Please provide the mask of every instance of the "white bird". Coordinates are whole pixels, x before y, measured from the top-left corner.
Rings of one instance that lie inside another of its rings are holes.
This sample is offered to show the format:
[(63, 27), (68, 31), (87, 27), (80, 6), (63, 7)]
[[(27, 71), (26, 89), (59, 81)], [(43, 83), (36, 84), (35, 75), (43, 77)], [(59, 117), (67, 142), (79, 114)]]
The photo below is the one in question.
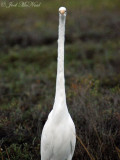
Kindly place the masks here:
[(60, 7), (59, 10), (59, 29), (58, 48), (58, 58), (57, 71), (56, 86), (56, 90), (55, 99), (52, 111), (50, 112), (47, 120), (45, 124), (42, 132), (41, 141), (41, 160), (70, 160), (72, 159), (75, 148), (76, 140), (76, 135), (75, 126), (73, 121), (68, 111), (67, 105), (66, 102), (65, 83), (64, 74), (64, 51), (65, 31), (66, 12), (66, 8), (64, 7)]

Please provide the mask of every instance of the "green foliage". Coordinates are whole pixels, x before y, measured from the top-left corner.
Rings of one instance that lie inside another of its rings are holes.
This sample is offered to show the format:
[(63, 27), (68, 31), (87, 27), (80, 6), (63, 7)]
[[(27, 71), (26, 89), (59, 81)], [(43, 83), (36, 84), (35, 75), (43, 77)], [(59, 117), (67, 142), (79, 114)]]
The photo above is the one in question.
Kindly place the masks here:
[(29, 149), (30, 148), (28, 144), (26, 143), (22, 145), (14, 144), (10, 145), (10, 147), (5, 149), (7, 150), (4, 152), (3, 151), (3, 156), (9, 157), (5, 159), (8, 160), (10, 159), (15, 160), (20, 160), (21, 159), (32, 160), (32, 156)]
[[(41, 7), (42, 8), (30, 8), (24, 10), (20, 8), (10, 9), (1, 8), (0, 13), (0, 17), (1, 21), (0, 26), (0, 42), (1, 46), (0, 53), (0, 159), (13, 160), (27, 160), (40, 159), (39, 151), (41, 131), (49, 112), (52, 108), (54, 100), (56, 76), (57, 56), (57, 20), (58, 16), (56, 12), (59, 7), (64, 4), (68, 9), (68, 13), (66, 29), (65, 62), (66, 91), (68, 107), (71, 114), (75, 122), (78, 137), (80, 137), (84, 145), (92, 156), (97, 160), (101, 159), (104, 160), (119, 160), (120, 138), (120, 76), (119, 72), (120, 68), (120, 54), (119, 49), (120, 43), (119, 20), (120, 15), (119, 12), (119, 1), (105, 0), (98, 1), (94, 0), (76, 1), (71, 0), (66, 2), (58, 1), (52, 4), (52, 1), (43, 1)], [(80, 160), (88, 159), (89, 157), (82, 145), (78, 141), (77, 144), (74, 157), (75, 160), (82, 159)], [(10, 18), (14, 19), (12, 22)]]

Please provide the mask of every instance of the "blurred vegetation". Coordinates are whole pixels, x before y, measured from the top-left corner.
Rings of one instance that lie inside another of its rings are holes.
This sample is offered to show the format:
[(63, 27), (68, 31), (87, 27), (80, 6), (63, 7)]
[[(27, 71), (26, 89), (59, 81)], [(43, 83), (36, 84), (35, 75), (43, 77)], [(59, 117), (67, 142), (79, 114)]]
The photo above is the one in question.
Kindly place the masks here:
[(48, 1), (42, 0), (40, 8), (0, 8), (0, 93), (0, 160), (40, 160), (40, 137), (42, 128), (52, 107), (54, 100), (56, 77), (57, 55), (58, 12), (58, 8), (61, 6), (66, 6), (68, 10), (66, 29), (65, 62), (65, 67), (66, 89), (68, 107), (76, 126), (77, 134), (77, 143), (73, 160), (120, 160), (120, 17), (120, 0), (103, 0), (99, 1), (95, 0), (87, 0), (83, 1), (73, 0), (62, 1), (58, 0)]

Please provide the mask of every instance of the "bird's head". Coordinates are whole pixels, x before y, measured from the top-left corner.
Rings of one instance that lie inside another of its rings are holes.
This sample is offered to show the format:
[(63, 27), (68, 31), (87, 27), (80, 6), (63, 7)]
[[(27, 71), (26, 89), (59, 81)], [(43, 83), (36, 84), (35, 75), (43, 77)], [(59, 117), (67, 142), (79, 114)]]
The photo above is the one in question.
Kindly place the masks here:
[(60, 7), (59, 10), (59, 14), (62, 15), (66, 15), (66, 8), (64, 7)]

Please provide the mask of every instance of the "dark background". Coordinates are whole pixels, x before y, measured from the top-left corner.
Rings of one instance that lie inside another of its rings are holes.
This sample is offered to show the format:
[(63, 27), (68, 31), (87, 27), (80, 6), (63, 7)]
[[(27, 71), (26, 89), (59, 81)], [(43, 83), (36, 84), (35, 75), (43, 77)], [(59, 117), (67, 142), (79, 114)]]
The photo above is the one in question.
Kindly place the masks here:
[[(67, 102), (69, 110), (76, 126), (77, 134), (77, 143), (73, 160), (120, 160), (120, 1), (118, 0), (80, 0), (69, 0), (65, 1), (55, 0), (40, 0), (41, 4), (40, 7), (12, 7), (8, 8), (9, 1), (5, 1), (7, 6), (1, 6), (0, 9), (0, 159), (5, 160), (40, 160), (40, 137), (42, 128), (51, 109), (54, 101), (56, 77), (57, 55), (58, 20), (58, 8), (64, 5), (67, 9), (66, 36), (65, 53), (65, 68), (66, 88)], [(13, 1), (14, 4), (19, 2), (17, 1)]]

